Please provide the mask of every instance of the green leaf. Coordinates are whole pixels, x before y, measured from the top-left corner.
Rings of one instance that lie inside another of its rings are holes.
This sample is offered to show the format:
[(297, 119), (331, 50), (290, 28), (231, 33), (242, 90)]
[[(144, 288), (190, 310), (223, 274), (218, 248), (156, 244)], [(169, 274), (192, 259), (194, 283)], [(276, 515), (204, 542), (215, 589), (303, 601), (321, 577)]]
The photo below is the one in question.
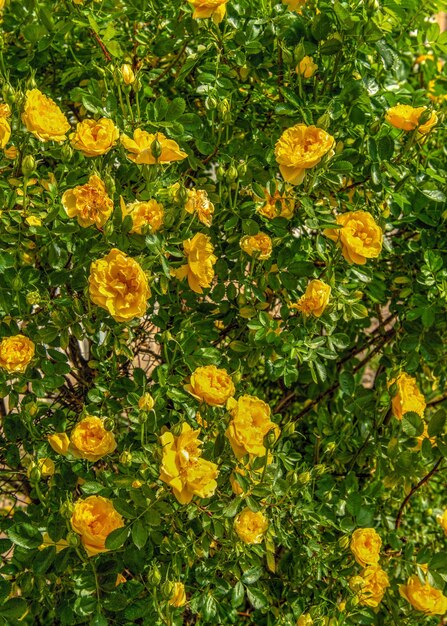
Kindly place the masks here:
[(141, 519), (137, 519), (132, 526), (132, 539), (134, 543), (138, 549), (142, 549), (146, 543), (148, 538), (148, 528)]
[(165, 116), (166, 121), (171, 121), (175, 120), (181, 116), (184, 112), (186, 107), (186, 101), (182, 98), (178, 97), (173, 100), (168, 106)]
[(351, 373), (347, 371), (342, 371), (339, 377), (340, 387), (345, 395), (352, 395), (355, 389), (355, 381), (354, 377)]
[(6, 625), (9, 620), (21, 620), (24, 616), (28, 609), (28, 603), (22, 598), (14, 597), (9, 599), (6, 603), (0, 606), (0, 616), (6, 619)]
[(224, 517), (231, 518), (235, 516), (238, 510), (241, 503), (241, 499), (238, 497), (236, 497), (223, 509), (222, 513)]
[(446, 413), (444, 409), (440, 409), (432, 416), (428, 424), (428, 436), (432, 437), (436, 436), (444, 432), (445, 427), (446, 419)]
[(447, 201), (447, 197), (442, 191), (433, 189), (424, 189), (420, 191), (424, 196), (435, 202), (440, 203)]
[(36, 548), (42, 544), (43, 540), (42, 534), (40, 532), (36, 527), (29, 523), (17, 523), (7, 530), (7, 535), (15, 544), (28, 549), (32, 549)]
[(254, 584), (261, 577), (263, 572), (263, 568), (261, 567), (256, 567), (256, 566), (249, 569), (244, 572), (241, 579), (244, 584), (250, 585)]
[(402, 421), (402, 429), (408, 436), (413, 437), (419, 436), (423, 433), (424, 427), (423, 421), (420, 416), (416, 413), (412, 412), (408, 412), (403, 415)]
[(122, 527), (124, 528), (119, 528), (112, 531), (107, 537), (105, 542), (105, 546), (107, 549), (114, 550), (119, 549), (123, 545), (127, 538), (129, 533), (129, 527)]
[(255, 588), (253, 589), (247, 589), (247, 596), (249, 601), (255, 609), (261, 609), (268, 605), (268, 600), (264, 593), (260, 590)]
[(231, 605), (235, 608), (241, 605), (244, 599), (245, 594), (244, 585), (240, 582), (241, 581), (237, 582), (233, 589), (231, 596)]

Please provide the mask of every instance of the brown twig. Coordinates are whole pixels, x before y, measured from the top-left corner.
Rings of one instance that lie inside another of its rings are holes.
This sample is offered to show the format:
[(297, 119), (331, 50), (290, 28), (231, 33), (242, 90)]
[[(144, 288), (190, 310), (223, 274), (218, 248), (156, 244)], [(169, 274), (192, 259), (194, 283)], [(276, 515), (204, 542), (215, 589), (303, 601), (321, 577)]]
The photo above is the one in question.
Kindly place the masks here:
[(95, 40), (101, 49), (107, 62), (111, 62), (112, 58), (110, 54), (105, 45), (97, 33), (92, 29), (90, 31), (91, 36), (95, 39)]
[(437, 472), (443, 460), (443, 457), (440, 457), (429, 473), (424, 476), (411, 490), (402, 503), (400, 507), (396, 518), (395, 525), (396, 531), (400, 526), (404, 508), (407, 504), (416, 491), (418, 491), (424, 484), (428, 482), (433, 475)]

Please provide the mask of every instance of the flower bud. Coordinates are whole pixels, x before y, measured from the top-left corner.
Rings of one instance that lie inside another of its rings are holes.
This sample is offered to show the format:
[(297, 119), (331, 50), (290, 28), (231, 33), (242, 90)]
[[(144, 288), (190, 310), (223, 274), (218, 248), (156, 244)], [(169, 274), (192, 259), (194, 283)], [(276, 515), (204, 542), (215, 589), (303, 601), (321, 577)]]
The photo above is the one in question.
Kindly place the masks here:
[(162, 594), (165, 599), (170, 599), (173, 593), (174, 589), (174, 583), (169, 581), (166, 581), (162, 586), (161, 588)]
[(301, 473), (297, 476), (297, 480), (299, 484), (303, 485), (308, 484), (311, 480), (312, 477), (310, 472), (308, 471), (306, 471)]
[(247, 170), (247, 166), (246, 162), (242, 161), (241, 161), (237, 167), (237, 170), (240, 177), (242, 177), (246, 174)]
[(27, 475), (31, 482), (39, 482), (41, 478), (42, 475), (40, 470), (38, 466), (33, 463), (29, 466), (27, 471)]
[(349, 546), (350, 542), (350, 536), (348, 535), (344, 535), (338, 539), (338, 543), (339, 545), (342, 549), (346, 549)]
[(36, 167), (36, 163), (34, 157), (31, 155), (26, 155), (22, 161), (22, 174), (27, 178), (29, 178), (33, 172), (34, 172)]
[(128, 451), (123, 451), (120, 455), (119, 457), (119, 461), (122, 465), (127, 466), (131, 465), (132, 463), (132, 453)]
[(63, 163), (67, 163), (72, 159), (73, 155), (73, 148), (67, 143), (62, 147), (61, 152), (61, 159)]
[(120, 70), (123, 81), (126, 85), (131, 85), (135, 80), (135, 75), (132, 68), (130, 64), (123, 64)]
[(51, 459), (47, 457), (43, 458), (38, 459), (38, 467), (41, 473), (42, 477), (46, 478), (47, 477), (53, 476), (55, 472), (55, 465), (52, 459)]
[(182, 430), (182, 423), (178, 422), (180, 423), (175, 424), (171, 429), (171, 431), (174, 436), (178, 436), (181, 434)]
[(2, 89), (2, 93), (3, 99), (6, 103), (10, 105), (14, 104), (16, 100), (16, 96), (14, 88), (9, 84), (5, 84)]
[(115, 422), (113, 418), (107, 417), (104, 421), (104, 426), (105, 430), (110, 431), (112, 431), (113, 430), (115, 426)]
[(215, 97), (213, 96), (208, 96), (205, 100), (205, 107), (207, 110), (211, 110), (216, 109), (217, 105), (217, 101)]
[(154, 586), (156, 586), (160, 583), (161, 579), (161, 574), (157, 566), (158, 565), (153, 564), (150, 569), (147, 575), (147, 578), (148, 582)]
[(59, 510), (60, 514), (64, 517), (71, 517), (72, 513), (73, 513), (74, 505), (72, 501), (66, 500), (68, 501), (63, 502), (60, 507)]
[(316, 126), (321, 129), (326, 130), (329, 128), (331, 120), (329, 113), (325, 113), (317, 119)]
[(221, 181), (224, 179), (225, 175), (225, 170), (223, 166), (221, 165), (217, 168), (216, 173), (217, 180)]
[(228, 169), (226, 173), (226, 180), (227, 182), (231, 182), (235, 181), (238, 177), (238, 172), (235, 166), (231, 165)]
[(72, 531), (70, 531), (67, 535), (66, 540), (69, 546), (75, 548), (79, 546), (80, 542), (80, 540), (79, 535)]
[(151, 411), (153, 408), (155, 403), (153, 398), (151, 394), (149, 393), (145, 393), (139, 398), (138, 405), (139, 409), (145, 411)]
[(224, 115), (225, 114), (230, 112), (230, 105), (229, 101), (225, 98), (218, 103), (218, 109), (220, 113)]
[(158, 139), (159, 138), (155, 138), (152, 142), (150, 147), (152, 155), (155, 159), (157, 159), (161, 156), (162, 152), (162, 148), (161, 144)]
[(314, 472), (318, 475), (322, 475), (326, 472), (327, 468), (324, 464), (319, 464), (314, 467)]
[(8, 148), (4, 149), (4, 153), (5, 157), (11, 160), (15, 160), (17, 157), (19, 153), (18, 149), (14, 146), (13, 145)]
[(264, 446), (268, 449), (272, 449), (276, 441), (276, 434), (274, 429), (272, 429), (265, 435), (264, 440)]

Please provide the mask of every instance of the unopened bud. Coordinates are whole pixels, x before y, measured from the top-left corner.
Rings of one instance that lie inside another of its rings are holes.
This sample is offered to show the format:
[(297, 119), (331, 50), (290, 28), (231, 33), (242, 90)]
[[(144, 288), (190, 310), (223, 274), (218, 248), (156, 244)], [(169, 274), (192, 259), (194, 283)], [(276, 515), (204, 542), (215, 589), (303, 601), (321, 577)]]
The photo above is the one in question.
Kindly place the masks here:
[(225, 170), (223, 166), (221, 165), (217, 168), (216, 173), (217, 180), (221, 181), (224, 179), (225, 175)]
[(323, 464), (319, 464), (314, 467), (314, 471), (317, 475), (321, 475), (325, 473), (327, 469), (325, 465)]
[(162, 153), (162, 148), (161, 144), (158, 139), (159, 138), (155, 138), (152, 142), (150, 147), (151, 151), (152, 154), (155, 159), (159, 159)]
[(329, 128), (331, 120), (329, 113), (325, 113), (317, 119), (316, 126), (321, 129), (326, 130)]
[(171, 429), (171, 431), (174, 436), (178, 436), (181, 434), (182, 430), (182, 424), (180, 423), (176, 423)]
[(231, 182), (235, 181), (238, 177), (238, 172), (235, 166), (231, 165), (228, 169), (226, 173), (226, 180), (227, 182)]
[(131, 465), (132, 461), (132, 453), (128, 451), (124, 451), (120, 454), (119, 459), (119, 461), (122, 465), (127, 466)]
[(246, 162), (242, 161), (242, 163), (241, 161), (237, 167), (237, 170), (240, 177), (242, 177), (246, 174), (247, 170), (247, 166)]
[(135, 75), (132, 68), (130, 64), (123, 64), (121, 67), (120, 71), (122, 76), (123, 82), (127, 85), (128, 85), (132, 84), (135, 80)]
[(158, 565), (152, 565), (147, 575), (147, 578), (148, 582), (154, 586), (156, 586), (160, 583), (161, 579), (161, 574), (157, 566)]
[(72, 514), (74, 509), (74, 506), (72, 502), (67, 500), (67, 501), (63, 502), (60, 507), (59, 510), (60, 514), (64, 517), (71, 517)]
[(104, 426), (105, 430), (109, 431), (109, 432), (113, 430), (115, 426), (115, 422), (113, 418), (107, 417), (104, 421)]
[(73, 150), (71, 146), (67, 143), (62, 147), (61, 152), (61, 158), (64, 163), (67, 163), (72, 159), (73, 155)]
[(174, 583), (170, 582), (171, 581), (166, 581), (162, 586), (161, 588), (162, 594), (165, 599), (170, 599), (173, 593), (174, 589)]
[(80, 543), (80, 539), (78, 535), (71, 531), (67, 534), (66, 540), (69, 546), (74, 548), (78, 547)]
[(213, 96), (208, 96), (205, 100), (205, 107), (207, 110), (211, 110), (216, 109), (217, 105), (217, 101), (215, 97)]
[(274, 429), (271, 429), (266, 435), (264, 438), (264, 445), (267, 449), (271, 449), (274, 445), (277, 437)]
[(309, 471), (305, 471), (305, 472), (300, 473), (297, 478), (298, 483), (302, 485), (304, 485), (310, 482), (312, 477), (311, 478), (311, 474)]
[(41, 472), (38, 466), (34, 464), (31, 464), (28, 468), (27, 472), (28, 478), (29, 478), (31, 482), (39, 482), (41, 478)]
[(338, 543), (339, 545), (342, 549), (346, 549), (349, 546), (350, 542), (350, 538), (348, 535), (344, 535), (338, 539)]
[(142, 410), (147, 411), (151, 411), (153, 408), (155, 403), (153, 398), (151, 394), (149, 393), (145, 393), (139, 398), (138, 405), (139, 409)]
[(26, 155), (22, 161), (22, 171), (23, 175), (27, 178), (31, 176), (31, 174), (35, 171), (36, 165), (35, 158), (31, 155)]

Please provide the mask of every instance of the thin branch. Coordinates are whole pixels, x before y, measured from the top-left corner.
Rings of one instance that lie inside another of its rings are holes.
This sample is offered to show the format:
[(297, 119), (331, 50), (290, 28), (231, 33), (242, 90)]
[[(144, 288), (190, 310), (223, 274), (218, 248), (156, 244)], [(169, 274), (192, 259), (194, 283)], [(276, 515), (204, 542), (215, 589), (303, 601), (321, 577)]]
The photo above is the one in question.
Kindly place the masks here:
[(92, 29), (90, 31), (91, 36), (94, 38), (101, 49), (107, 62), (111, 62), (112, 58), (110, 54), (105, 45), (97, 33)]
[(437, 472), (443, 460), (443, 457), (440, 457), (429, 473), (424, 476), (411, 490), (402, 503), (400, 507), (396, 518), (395, 525), (396, 530), (400, 528), (403, 512), (405, 507), (411, 498), (424, 484), (428, 482), (433, 475)]

